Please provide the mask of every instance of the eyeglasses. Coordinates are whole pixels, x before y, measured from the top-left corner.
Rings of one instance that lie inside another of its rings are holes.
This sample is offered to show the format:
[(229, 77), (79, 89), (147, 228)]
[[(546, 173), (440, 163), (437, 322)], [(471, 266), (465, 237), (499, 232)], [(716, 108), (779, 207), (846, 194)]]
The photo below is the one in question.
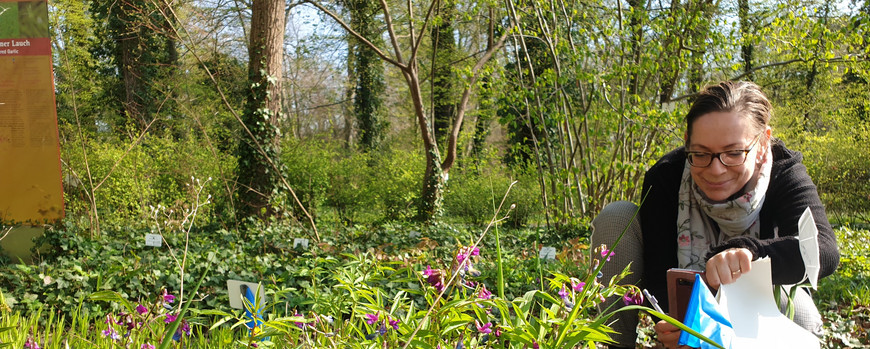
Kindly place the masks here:
[(748, 149), (730, 150), (723, 152), (715, 153), (686, 151), (688, 161), (692, 167), (704, 168), (710, 166), (714, 158), (718, 158), (723, 165), (727, 167), (732, 167), (742, 165), (746, 161), (748, 153), (752, 151), (752, 150), (759, 140), (763, 132), (757, 136)]

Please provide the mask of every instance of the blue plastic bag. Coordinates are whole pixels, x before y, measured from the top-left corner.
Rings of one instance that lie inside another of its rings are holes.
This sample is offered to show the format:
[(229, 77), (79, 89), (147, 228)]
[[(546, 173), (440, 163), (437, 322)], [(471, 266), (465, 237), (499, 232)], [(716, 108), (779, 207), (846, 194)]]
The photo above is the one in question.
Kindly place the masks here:
[[(688, 305), (686, 315), (683, 323), (688, 327), (707, 337), (721, 345), (727, 349), (731, 349), (731, 341), (734, 336), (733, 326), (720, 310), (719, 305), (715, 298), (701, 278), (700, 274), (696, 274), (696, 278)], [(679, 345), (687, 345), (694, 348), (715, 348), (715, 346), (703, 341), (687, 332), (682, 331), (679, 341)]]

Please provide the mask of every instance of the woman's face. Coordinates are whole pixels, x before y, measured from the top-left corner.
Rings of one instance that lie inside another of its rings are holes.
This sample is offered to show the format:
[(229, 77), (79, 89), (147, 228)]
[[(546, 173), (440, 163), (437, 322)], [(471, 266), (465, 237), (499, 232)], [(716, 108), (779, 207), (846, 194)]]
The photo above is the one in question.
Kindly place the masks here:
[(699, 167), (691, 166), (690, 171), (692, 178), (701, 191), (712, 201), (723, 201), (739, 191), (748, 183), (755, 173), (757, 163), (761, 160), (766, 141), (770, 134), (769, 127), (765, 129), (764, 134), (760, 136), (759, 143), (753, 146), (753, 142), (759, 134), (749, 118), (741, 117), (732, 112), (712, 112), (698, 117), (692, 125), (692, 134), (688, 136), (688, 151), (716, 153), (732, 150), (748, 149), (752, 146), (752, 151), (747, 154), (746, 161), (740, 165), (728, 167), (724, 166), (719, 159), (714, 158), (708, 167)]

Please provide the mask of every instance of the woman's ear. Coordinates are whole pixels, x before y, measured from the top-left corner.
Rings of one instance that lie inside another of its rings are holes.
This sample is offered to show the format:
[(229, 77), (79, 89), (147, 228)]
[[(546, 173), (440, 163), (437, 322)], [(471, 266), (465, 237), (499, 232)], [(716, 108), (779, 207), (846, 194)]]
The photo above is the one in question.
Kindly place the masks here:
[(759, 142), (760, 147), (759, 151), (756, 156), (756, 161), (759, 165), (764, 161), (765, 157), (771, 146), (771, 142), (772, 130), (769, 126), (766, 126), (762, 133), (763, 133)]

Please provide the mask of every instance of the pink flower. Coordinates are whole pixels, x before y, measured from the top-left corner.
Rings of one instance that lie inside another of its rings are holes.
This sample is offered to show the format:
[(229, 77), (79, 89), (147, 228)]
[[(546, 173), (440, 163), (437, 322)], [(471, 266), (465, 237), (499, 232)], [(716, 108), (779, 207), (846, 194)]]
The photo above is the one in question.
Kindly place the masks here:
[(148, 311), (148, 309), (142, 305), (140, 304), (138, 304), (136, 308), (137, 313), (141, 314), (139, 315), (143, 315), (146, 314)]
[(165, 319), (164, 320), (165, 323), (171, 323), (176, 320), (177, 316), (178, 315), (167, 314)]
[(487, 334), (491, 333), (492, 331), (491, 326), (492, 328), (492, 323), (488, 322), (481, 326), (479, 322), (475, 319), (475, 325), (477, 329), (480, 333)]
[(611, 250), (607, 249), (607, 247), (603, 245), (601, 247), (601, 254), (602, 258), (605, 258), (606, 256), (606, 261), (610, 261), (611, 258), (614, 254)]
[(176, 297), (168, 292), (168, 290), (164, 288), (161, 294), (165, 303), (173, 303)]
[(146, 342), (141, 345), (140, 349), (155, 349), (155, 346), (151, 344)]
[(427, 277), (431, 275), (435, 272), (431, 267), (432, 266), (428, 265), (427, 266), (426, 270), (423, 271), (422, 275)]
[(367, 324), (372, 325), (378, 322), (379, 318), (379, 317), (378, 313), (374, 314), (365, 314)]
[(463, 263), (463, 262), (467, 258), (471, 256), (478, 256), (480, 252), (479, 248), (474, 246), (473, 250), (471, 247), (462, 247), (457, 255), (456, 259), (459, 264)]
[(582, 292), (584, 288), (586, 283), (582, 281), (576, 284), (575, 285), (572, 281), (572, 287), (575, 292)]
[(639, 305), (643, 303), (644, 299), (642, 293), (631, 287), (628, 291), (626, 291), (623, 297), (623, 301), (625, 305)]
[(24, 344), (24, 348), (27, 349), (41, 349), (41, 348), (32, 338), (28, 338)]
[(121, 338), (121, 336), (111, 327), (107, 329), (102, 331), (103, 338), (104, 337), (108, 337), (113, 340), (117, 340)]
[(481, 299), (486, 300), (491, 299), (492, 295), (492, 293), (486, 289), (485, 284), (480, 290), (478, 294), (478, 298)]
[[(302, 328), (304, 327), (305, 323), (301, 322), (294, 322), (294, 325), (301, 329)], [(297, 312), (293, 315), (296, 317), (302, 317), (303, 315)]]
[(568, 297), (568, 293), (563, 285), (562, 287), (558, 293), (559, 296), (564, 300)]
[(397, 330), (399, 329), (399, 325), (398, 325), (400, 321), (399, 320), (391, 319), (389, 322), (390, 326), (395, 330)]
[(691, 244), (691, 240), (689, 236), (690, 235), (680, 235), (678, 239), (678, 245), (681, 246), (688, 246)]

